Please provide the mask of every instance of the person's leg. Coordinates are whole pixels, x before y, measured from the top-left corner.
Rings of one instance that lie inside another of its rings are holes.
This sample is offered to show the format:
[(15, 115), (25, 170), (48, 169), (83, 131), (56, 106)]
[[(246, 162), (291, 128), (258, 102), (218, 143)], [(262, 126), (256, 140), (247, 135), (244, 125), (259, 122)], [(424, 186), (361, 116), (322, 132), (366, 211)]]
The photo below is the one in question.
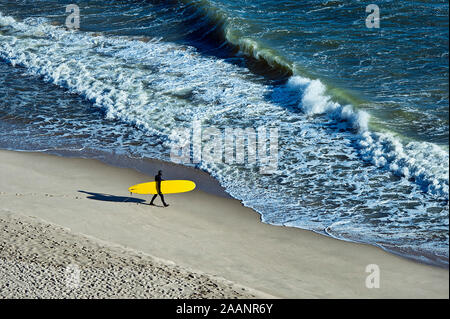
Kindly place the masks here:
[(153, 205), (153, 203), (157, 196), (157, 194), (155, 194), (152, 199), (150, 203), (150, 205)]
[(165, 203), (163, 194), (159, 194), (159, 196), (160, 196), (164, 206), (169, 206), (169, 205)]

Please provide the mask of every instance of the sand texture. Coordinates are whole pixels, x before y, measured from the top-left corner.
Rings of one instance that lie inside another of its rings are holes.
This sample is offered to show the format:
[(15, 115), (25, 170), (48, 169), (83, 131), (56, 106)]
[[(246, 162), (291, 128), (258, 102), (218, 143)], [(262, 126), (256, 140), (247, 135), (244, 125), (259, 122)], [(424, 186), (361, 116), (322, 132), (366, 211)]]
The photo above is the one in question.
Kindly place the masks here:
[(74, 234), (61, 227), (16, 214), (6, 213), (4, 211), (0, 213), (0, 279), (0, 298), (252, 298), (264, 296), (255, 292), (222, 279), (187, 270), (174, 264), (153, 258), (150, 256), (115, 245), (109, 245), (79, 234)]

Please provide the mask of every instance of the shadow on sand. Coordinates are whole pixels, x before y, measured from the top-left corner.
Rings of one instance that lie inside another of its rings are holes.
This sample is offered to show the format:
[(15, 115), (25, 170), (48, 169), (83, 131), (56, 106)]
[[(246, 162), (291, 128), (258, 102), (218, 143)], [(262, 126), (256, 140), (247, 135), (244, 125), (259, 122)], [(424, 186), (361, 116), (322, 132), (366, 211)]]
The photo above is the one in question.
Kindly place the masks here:
[[(79, 190), (78, 192), (86, 194), (88, 194), (87, 198), (89, 199), (102, 201), (115, 202), (124, 202), (140, 204), (147, 205), (151, 205), (149, 204), (145, 204), (146, 200), (138, 198), (131, 197), (125, 196), (118, 196), (100, 193), (90, 192)], [(165, 206), (154, 204), (150, 206), (160, 207), (164, 207)]]
[(89, 192), (80, 190), (77, 192), (88, 194), (87, 198), (95, 200), (103, 201), (116, 202), (127, 202), (134, 203), (143, 204), (147, 201), (143, 199), (124, 196), (118, 196), (100, 193)]

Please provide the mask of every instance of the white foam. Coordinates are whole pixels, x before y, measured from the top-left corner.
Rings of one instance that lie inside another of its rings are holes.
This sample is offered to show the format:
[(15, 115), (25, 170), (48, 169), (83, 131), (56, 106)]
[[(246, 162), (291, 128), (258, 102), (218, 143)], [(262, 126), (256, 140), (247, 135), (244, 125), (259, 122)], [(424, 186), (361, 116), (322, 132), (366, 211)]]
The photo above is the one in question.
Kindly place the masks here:
[(360, 132), (368, 131), (368, 124), (370, 116), (367, 112), (360, 110), (356, 110), (350, 105), (343, 106), (336, 102), (332, 101), (330, 97), (326, 93), (326, 87), (319, 79), (312, 80), (299, 76), (294, 76), (289, 79), (287, 86), (292, 90), (294, 89), (299, 91), (302, 95), (301, 101), (298, 106), (302, 111), (309, 115), (320, 114), (325, 114), (339, 121), (346, 121), (352, 127)]
[(312, 80), (298, 76), (292, 76), (288, 83), (290, 89), (297, 89), (303, 93), (298, 107), (308, 115), (325, 114), (339, 121), (345, 121), (358, 131), (362, 157), (378, 167), (387, 169), (399, 176), (407, 178), (414, 178), (423, 190), (437, 196), (441, 196), (448, 199), (449, 192), (448, 177), (449, 179), (448, 153), (437, 145), (425, 142), (411, 142), (404, 145), (392, 134), (369, 131), (369, 124), (370, 116), (366, 111), (356, 110), (351, 105), (341, 106), (338, 102), (333, 102), (326, 92), (326, 87), (318, 80)]
[(359, 142), (363, 158), (378, 167), (386, 168), (398, 175), (407, 178), (414, 178), (424, 191), (435, 195), (448, 198), (449, 190), (448, 179), (449, 175), (448, 156), (447, 152), (435, 144), (423, 142), (411, 142), (404, 145), (396, 138), (391, 134), (386, 134), (365, 132), (361, 137)]

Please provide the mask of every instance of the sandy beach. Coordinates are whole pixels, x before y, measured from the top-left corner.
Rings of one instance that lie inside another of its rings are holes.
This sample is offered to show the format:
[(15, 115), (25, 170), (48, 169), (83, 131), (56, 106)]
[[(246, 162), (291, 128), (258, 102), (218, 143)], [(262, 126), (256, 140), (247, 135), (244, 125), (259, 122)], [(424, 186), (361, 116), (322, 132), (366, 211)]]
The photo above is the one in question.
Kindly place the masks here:
[[(111, 297), (162, 298), (271, 298), (449, 298), (448, 270), (419, 263), (388, 253), (377, 247), (341, 241), (300, 229), (268, 225), (261, 222), (259, 214), (241, 205), (240, 201), (208, 193), (200, 189), (188, 193), (165, 196), (170, 207), (148, 206), (149, 196), (128, 194), (127, 187), (138, 183), (153, 180), (153, 176), (148, 176), (131, 169), (114, 167), (92, 159), (64, 158), (48, 154), (0, 151), (0, 297), (34, 298), (39, 297), (64, 298), (107, 298)], [(376, 264), (380, 271), (380, 288), (366, 288), (366, 265)], [(66, 269), (68, 265), (75, 265), (80, 272), (80, 285), (76, 288), (67, 287)], [(155, 162), (155, 171), (162, 167), (167, 171), (170, 167)]]
[(70, 232), (64, 228), (40, 221), (32, 217), (20, 216), (2, 211), (0, 215), (0, 229), (3, 235), (0, 242), (0, 296), (4, 298), (195, 298), (263, 298), (268, 296), (216, 277), (179, 267), (172, 263), (129, 249)]

